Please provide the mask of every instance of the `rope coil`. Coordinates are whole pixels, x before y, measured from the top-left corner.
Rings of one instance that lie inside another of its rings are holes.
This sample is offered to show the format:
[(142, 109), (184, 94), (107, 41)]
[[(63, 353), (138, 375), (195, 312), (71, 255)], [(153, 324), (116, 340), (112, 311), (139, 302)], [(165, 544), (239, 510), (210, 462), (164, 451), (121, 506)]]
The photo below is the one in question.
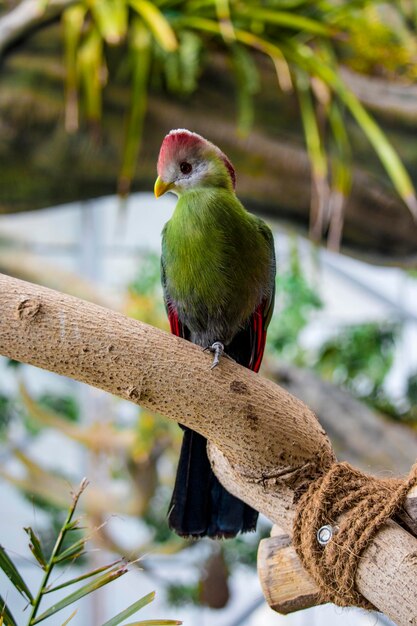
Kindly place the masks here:
[[(355, 587), (356, 573), (361, 555), (380, 527), (400, 509), (408, 492), (417, 482), (417, 462), (412, 468), (409, 475), (404, 479), (380, 479), (362, 473), (345, 462), (334, 462), (325, 474), (312, 481), (299, 500), (295, 517), (293, 543), (300, 559), (319, 587), (322, 602), (332, 602), (340, 606), (357, 606), (368, 609), (376, 608), (362, 596)], [(337, 531), (325, 546), (318, 544), (317, 531), (325, 525), (337, 526)]]

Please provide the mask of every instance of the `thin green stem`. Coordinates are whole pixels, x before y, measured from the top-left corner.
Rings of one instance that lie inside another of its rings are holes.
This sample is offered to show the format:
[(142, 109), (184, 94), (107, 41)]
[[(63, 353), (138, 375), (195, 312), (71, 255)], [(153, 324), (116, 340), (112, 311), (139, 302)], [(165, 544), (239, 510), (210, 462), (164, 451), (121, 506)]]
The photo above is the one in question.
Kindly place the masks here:
[(72, 504), (70, 508), (66, 519), (61, 529), (53, 549), (46, 566), (45, 571), (39, 590), (32, 603), (32, 610), (29, 618), (28, 625), (29, 626), (33, 624), (38, 612), (41, 600), (46, 591), (47, 584), (55, 563), (55, 559), (59, 552), (65, 537), (68, 530), (80, 497), (88, 483), (86, 479), (83, 479), (77, 491), (74, 495)]

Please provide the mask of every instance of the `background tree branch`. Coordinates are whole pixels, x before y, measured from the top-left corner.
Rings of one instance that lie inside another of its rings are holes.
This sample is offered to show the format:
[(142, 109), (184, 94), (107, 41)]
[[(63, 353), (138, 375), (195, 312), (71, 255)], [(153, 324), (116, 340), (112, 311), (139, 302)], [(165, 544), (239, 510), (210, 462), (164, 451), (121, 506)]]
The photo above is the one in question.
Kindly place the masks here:
[(14, 9), (3, 15), (0, 19), (0, 58), (8, 47), (20, 38), (24, 36), (35, 28), (44, 24), (60, 15), (64, 9), (73, 4), (77, 0), (49, 0), (45, 3), (38, 0), (23, 0)]
[(387, 418), (357, 399), (350, 393), (332, 383), (322, 379), (312, 371), (277, 361), (272, 361), (267, 363), (267, 375), (284, 388), (307, 404), (314, 412), (330, 438), (334, 449), (339, 460), (345, 460), (362, 470), (377, 473), (383, 472), (387, 476), (406, 473), (416, 460), (417, 442), (417, 435), (410, 427)]

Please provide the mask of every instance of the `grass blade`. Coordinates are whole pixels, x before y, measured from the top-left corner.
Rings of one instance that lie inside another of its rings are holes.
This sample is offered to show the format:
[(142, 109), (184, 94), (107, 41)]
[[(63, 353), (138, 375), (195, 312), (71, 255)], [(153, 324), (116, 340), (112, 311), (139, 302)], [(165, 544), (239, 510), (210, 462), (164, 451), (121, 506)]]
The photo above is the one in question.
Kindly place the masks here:
[(129, 617), (154, 600), (155, 592), (151, 592), (119, 613), (111, 619), (105, 622), (104, 626), (116, 626)]
[(69, 580), (61, 584), (47, 589), (44, 593), (51, 593), (58, 590), (77, 583), (103, 572), (109, 570), (123, 562), (123, 559), (119, 559), (108, 565), (97, 568), (75, 578)]
[[(33, 597), (29, 589), (20, 574), (16, 567), (7, 554), (3, 546), (0, 545), (0, 568), (5, 574), (9, 579), (16, 589), (30, 602), (32, 603)], [(0, 598), (1, 605), (5, 604), (1, 598)]]
[(178, 45), (176, 36), (170, 24), (157, 6), (148, 0), (129, 0), (130, 5), (142, 18), (150, 30), (161, 47), (168, 52), (172, 52), (176, 50)]
[(17, 626), (17, 625), (6, 603), (0, 595), (0, 626), (4, 625), (5, 626)]
[(91, 593), (104, 586), (128, 572), (126, 566), (114, 568), (114, 569), (101, 576), (98, 577), (94, 580), (61, 600), (48, 609), (38, 617), (31, 621), (31, 626), (37, 624), (58, 612), (64, 608)]

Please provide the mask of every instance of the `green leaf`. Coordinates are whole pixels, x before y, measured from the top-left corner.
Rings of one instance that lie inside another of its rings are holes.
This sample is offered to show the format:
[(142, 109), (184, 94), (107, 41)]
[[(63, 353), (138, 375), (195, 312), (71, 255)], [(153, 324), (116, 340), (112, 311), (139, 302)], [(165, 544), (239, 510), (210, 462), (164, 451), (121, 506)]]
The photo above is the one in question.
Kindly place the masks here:
[(178, 44), (176, 36), (170, 24), (157, 6), (148, 0), (129, 0), (130, 5), (143, 19), (151, 31), (159, 45), (168, 52), (174, 52), (177, 48)]
[(234, 73), (236, 77), (237, 85), (238, 111), (238, 121), (237, 123), (238, 129), (243, 136), (246, 136), (252, 128), (254, 117), (254, 110), (253, 97), (259, 90), (260, 85), (259, 74), (254, 59), (243, 46), (236, 44), (232, 47), (232, 58)]
[[(280, 86), (284, 90), (289, 90), (291, 87), (291, 78), (286, 60), (279, 46), (271, 43), (265, 39), (245, 30), (235, 29), (234, 34), (236, 40), (249, 47), (262, 52), (270, 57), (276, 69)], [(216, 21), (204, 18), (193, 16), (182, 16), (173, 20), (178, 26), (185, 26), (197, 30), (217, 35), (221, 35), (221, 27)]]
[[(180, 84), (181, 92), (188, 95), (194, 92), (197, 87), (197, 79), (200, 72), (201, 55), (203, 44), (201, 38), (191, 31), (183, 31), (180, 36), (180, 46), (178, 50), (180, 69)], [(170, 57), (174, 56), (171, 53)]]
[(77, 68), (84, 91), (86, 114), (90, 121), (97, 122), (101, 119), (102, 105), (102, 83), (104, 72), (103, 43), (101, 36), (96, 28), (92, 28), (78, 50), (77, 57)]
[(90, 0), (91, 10), (96, 22), (98, 30), (107, 43), (111, 45), (118, 45), (125, 37), (127, 32), (128, 22), (128, 8), (125, 0)]
[(118, 183), (118, 191), (121, 196), (126, 196), (129, 191), (135, 168), (137, 156), (141, 142), (143, 126), (147, 105), (147, 91), (151, 57), (150, 36), (142, 20), (136, 18), (133, 22), (131, 36), (131, 61), (133, 65), (133, 80), (130, 111), (127, 122), (123, 154), (123, 160)]
[(84, 549), (86, 541), (86, 538), (82, 538), (72, 544), (67, 548), (63, 551), (59, 553), (54, 557), (53, 562), (56, 563), (62, 562), (66, 560), (73, 559), (75, 555), (78, 555), (82, 553)]
[(351, 187), (352, 178), (351, 167), (351, 148), (349, 139), (339, 103), (333, 99), (329, 109), (328, 116), (335, 147), (334, 166), (334, 172), (332, 182), (333, 187), (345, 196), (349, 194)]
[(215, 7), (218, 21), (220, 25), (222, 36), (226, 43), (230, 43), (235, 39), (234, 28), (231, 18), (229, 0), (214, 0)]
[(243, 4), (238, 9), (237, 14), (259, 20), (268, 23), (299, 31), (304, 31), (316, 35), (329, 37), (334, 36), (337, 32), (334, 27), (329, 26), (319, 21), (293, 12), (279, 11), (257, 7), (253, 7)]
[(126, 567), (117, 567), (103, 575), (98, 577), (94, 580), (71, 594), (55, 604), (31, 622), (31, 625), (36, 624), (53, 615), (69, 605), (75, 602), (89, 594), (104, 586), (123, 575), (128, 571)]
[(328, 111), (328, 118), (332, 134), (332, 141), (334, 148), (331, 155), (331, 189), (329, 203), (329, 226), (327, 240), (328, 248), (335, 251), (339, 251), (343, 231), (344, 213), (346, 202), (352, 186), (352, 175), (351, 152), (350, 142), (338, 101), (333, 98)]
[(44, 593), (51, 593), (68, 586), (75, 584), (112, 568), (116, 565), (118, 565), (123, 562), (123, 559), (118, 559), (110, 564), (90, 571), (86, 573), (75, 578), (69, 580), (59, 585), (46, 589)]
[(111, 619), (105, 622), (104, 626), (116, 626), (129, 617), (154, 600), (155, 592), (151, 592), (119, 613)]
[(29, 545), (31, 551), (43, 569), (45, 569), (47, 562), (45, 555), (44, 555), (42, 547), (39, 539), (31, 527), (27, 527), (23, 529), (28, 534), (31, 543)]
[(9, 609), (6, 603), (0, 595), (0, 626), (3, 622), (4, 626), (17, 626), (17, 625), (12, 614)]
[(329, 195), (328, 191), (327, 172), (327, 159), (320, 135), (319, 127), (313, 102), (308, 76), (298, 70), (296, 73), (296, 81), (302, 119), (307, 147), (312, 173), (312, 184), (310, 210), (310, 234), (313, 239), (318, 240), (321, 238), (324, 226), (324, 221)]
[(77, 66), (77, 51), (81, 38), (85, 17), (87, 10), (86, 6), (76, 5), (65, 10), (62, 17), (64, 32), (65, 72), (65, 127), (68, 132), (74, 132), (78, 129), (79, 123), (78, 94), (79, 77)]
[[(0, 545), (0, 568), (6, 575), (12, 583), (17, 590), (30, 602), (34, 599), (30, 591), (14, 564), (9, 557), (6, 552), (3, 546)], [(3, 601), (0, 602), (4, 605)]]
[(313, 174), (319, 178), (324, 178), (327, 174), (327, 163), (325, 154), (320, 136), (319, 128), (314, 108), (308, 77), (297, 71), (297, 89), (299, 97), (300, 108), (308, 152), (311, 164), (313, 170)]

